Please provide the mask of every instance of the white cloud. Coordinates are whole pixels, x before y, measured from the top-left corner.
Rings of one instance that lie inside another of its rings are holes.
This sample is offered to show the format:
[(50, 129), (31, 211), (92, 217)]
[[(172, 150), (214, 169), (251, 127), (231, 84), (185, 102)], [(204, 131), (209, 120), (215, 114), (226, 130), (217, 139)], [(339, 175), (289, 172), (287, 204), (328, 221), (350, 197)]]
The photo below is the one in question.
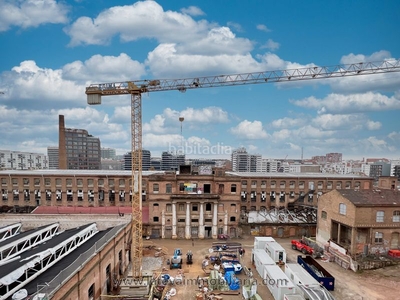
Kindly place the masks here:
[(258, 30), (266, 32), (270, 32), (271, 31), (266, 25), (262, 24), (258, 24), (256, 27)]
[(381, 128), (382, 126), (383, 125), (379, 122), (375, 122), (375, 121), (368, 120), (366, 126), (367, 129), (370, 130), (377, 130)]
[(65, 23), (68, 21), (67, 17), (68, 9), (63, 3), (52, 0), (42, 0), (38, 1), (26, 0), (4, 0), (0, 2), (0, 32), (7, 31), (10, 27), (15, 26), (25, 29), (31, 27), (37, 27), (40, 25), (50, 23), (54, 24)]
[(263, 139), (268, 137), (267, 133), (263, 128), (262, 122), (258, 121), (257, 120), (252, 122), (247, 120), (243, 120), (245, 121), (240, 122), (237, 126), (230, 129), (231, 133), (232, 133), (240, 138), (247, 139)]
[(271, 123), (274, 128), (291, 128), (305, 125), (307, 121), (308, 121), (306, 117), (300, 118), (295, 119), (287, 117), (286, 117), (272, 121), (272, 123)]
[(389, 133), (388, 135), (389, 139), (393, 140), (391, 141), (396, 141), (400, 142), (400, 131), (398, 132), (392, 131), (394, 132)]
[(379, 111), (396, 110), (400, 109), (400, 100), (395, 98), (394, 96), (390, 97), (378, 93), (369, 92), (362, 94), (352, 94), (348, 95), (338, 94), (330, 94), (321, 100), (314, 97), (310, 97), (300, 100), (291, 100), (290, 102), (298, 106), (308, 108), (319, 110), (322, 113), (341, 113), (360, 112)]
[[(97, 80), (100, 82), (117, 82), (138, 79), (146, 73), (144, 65), (131, 59), (127, 54), (122, 53), (118, 56), (109, 56), (95, 55), (83, 62), (81, 61), (75, 61), (64, 66), (62, 70), (64, 78), (76, 81), (89, 81)], [(131, 77), (135, 75), (135, 79)]]
[(182, 13), (187, 14), (193, 16), (198, 16), (205, 15), (205, 13), (199, 8), (195, 6), (190, 6), (186, 8), (182, 8), (181, 11)]
[[(156, 39), (160, 42), (171, 41), (179, 42), (192, 41), (197, 39), (215, 25), (211, 24), (204, 20), (196, 21), (191, 18), (188, 14), (171, 11), (164, 11), (162, 7), (154, 1), (140, 1), (131, 5), (119, 6), (114, 6), (101, 12), (96, 18), (92, 19), (88, 17), (80, 17), (69, 27), (64, 30), (71, 38), (70, 46), (76, 46), (82, 44), (93, 44), (97, 45), (108, 44), (114, 35), (119, 35), (122, 41), (133, 41), (142, 38)], [(189, 11), (199, 13), (199, 10), (191, 9)]]
[(272, 40), (273, 39), (268, 39), (266, 43), (259, 48), (264, 49), (268, 49), (272, 51), (274, 51), (278, 49), (279, 49), (280, 45), (279, 43)]

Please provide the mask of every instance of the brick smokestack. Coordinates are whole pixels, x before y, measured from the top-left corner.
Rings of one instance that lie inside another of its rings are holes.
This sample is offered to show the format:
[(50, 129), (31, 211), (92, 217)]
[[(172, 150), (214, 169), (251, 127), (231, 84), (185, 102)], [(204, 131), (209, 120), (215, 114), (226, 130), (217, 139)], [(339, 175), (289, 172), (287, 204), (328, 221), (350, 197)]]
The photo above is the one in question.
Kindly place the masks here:
[(64, 115), (59, 115), (59, 169), (67, 169), (67, 160), (66, 145), (65, 132), (65, 128)]

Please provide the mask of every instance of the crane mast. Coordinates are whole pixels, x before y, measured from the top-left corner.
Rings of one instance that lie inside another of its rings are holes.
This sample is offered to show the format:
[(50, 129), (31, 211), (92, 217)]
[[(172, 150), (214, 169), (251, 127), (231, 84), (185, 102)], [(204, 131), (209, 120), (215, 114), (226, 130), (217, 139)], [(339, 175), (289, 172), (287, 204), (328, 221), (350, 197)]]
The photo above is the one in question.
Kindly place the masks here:
[(287, 82), (317, 79), (325, 79), (364, 75), (380, 74), (394, 72), (400, 72), (400, 60), (388, 60), (377, 62), (369, 62), (323, 67), (316, 66), (304, 68), (224, 75), (173, 79), (140, 80), (108, 83), (92, 84), (86, 88), (87, 100), (89, 105), (100, 105), (102, 96), (125, 95), (131, 95), (131, 149), (132, 175), (131, 179), (132, 203), (132, 228), (131, 255), (132, 275), (137, 278), (142, 276), (143, 239), (142, 238), (142, 97), (142, 93), (175, 90), (183, 92), (189, 89), (206, 88), (228, 86), (235, 86), (253, 84)]

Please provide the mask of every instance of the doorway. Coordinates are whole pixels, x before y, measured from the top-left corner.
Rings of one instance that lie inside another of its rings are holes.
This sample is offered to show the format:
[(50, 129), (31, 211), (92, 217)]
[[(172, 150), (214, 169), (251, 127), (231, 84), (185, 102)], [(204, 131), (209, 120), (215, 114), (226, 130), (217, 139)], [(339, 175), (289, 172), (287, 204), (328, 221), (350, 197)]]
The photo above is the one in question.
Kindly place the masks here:
[(210, 238), (212, 237), (211, 230), (212, 232), (212, 227), (210, 226), (205, 226), (205, 238)]

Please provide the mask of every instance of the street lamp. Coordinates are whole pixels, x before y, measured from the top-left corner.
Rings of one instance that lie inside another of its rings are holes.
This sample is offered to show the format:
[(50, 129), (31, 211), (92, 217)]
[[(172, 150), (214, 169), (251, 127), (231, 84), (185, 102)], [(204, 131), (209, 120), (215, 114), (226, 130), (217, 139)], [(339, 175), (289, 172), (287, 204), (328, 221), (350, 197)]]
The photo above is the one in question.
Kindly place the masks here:
[(179, 120), (181, 124), (181, 148), (182, 154), (184, 154), (183, 147), (183, 137), (182, 130), (182, 126), (184, 119), (184, 117), (179, 117)]

